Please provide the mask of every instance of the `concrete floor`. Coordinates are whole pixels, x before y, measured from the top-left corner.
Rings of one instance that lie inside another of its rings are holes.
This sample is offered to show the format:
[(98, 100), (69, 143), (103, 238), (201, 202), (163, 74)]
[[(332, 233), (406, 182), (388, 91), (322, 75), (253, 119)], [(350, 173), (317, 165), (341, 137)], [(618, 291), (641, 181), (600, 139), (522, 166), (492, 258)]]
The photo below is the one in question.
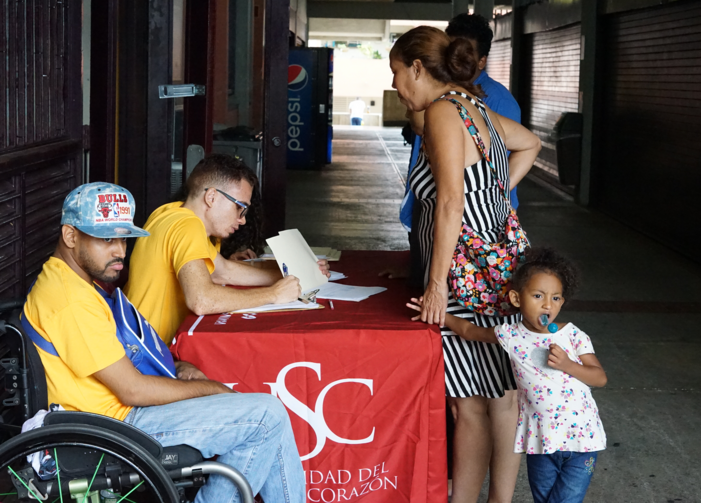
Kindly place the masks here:
[[(601, 454), (586, 502), (640, 503), (701, 502), (701, 292), (701, 266), (602, 214), (576, 206), (568, 196), (559, 193), (530, 176), (519, 187), (519, 217), (533, 244), (553, 246), (577, 261), (582, 271), (582, 286), (575, 299), (565, 305), (561, 320), (573, 322), (590, 335), (598, 356), (608, 375), (608, 386), (594, 391), (608, 439), (608, 449)], [(300, 229), (310, 244), (344, 249), (407, 250), (406, 233), (398, 222), (398, 207), (402, 197), (410, 148), (403, 146), (400, 129), (335, 128), (334, 163), (319, 171), (289, 172), (287, 227)], [(514, 499), (516, 503), (532, 501), (527, 481), (524, 456)], [(485, 491), (479, 501), (486, 501)]]

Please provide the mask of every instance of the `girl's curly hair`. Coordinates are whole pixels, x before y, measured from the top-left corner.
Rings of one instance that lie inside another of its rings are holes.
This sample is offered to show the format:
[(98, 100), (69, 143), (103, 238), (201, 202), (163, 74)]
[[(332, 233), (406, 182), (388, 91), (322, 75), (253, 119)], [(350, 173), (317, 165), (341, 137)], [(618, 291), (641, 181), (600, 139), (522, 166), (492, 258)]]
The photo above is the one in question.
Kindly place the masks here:
[(579, 286), (579, 270), (575, 264), (552, 248), (542, 247), (540, 248), (532, 248), (527, 250), (525, 261), (518, 266), (513, 278), (512, 287), (515, 291), (520, 292), (529, 281), (534, 274), (541, 272), (549, 273), (557, 276), (562, 285), (562, 296), (566, 299), (568, 299), (575, 293)]

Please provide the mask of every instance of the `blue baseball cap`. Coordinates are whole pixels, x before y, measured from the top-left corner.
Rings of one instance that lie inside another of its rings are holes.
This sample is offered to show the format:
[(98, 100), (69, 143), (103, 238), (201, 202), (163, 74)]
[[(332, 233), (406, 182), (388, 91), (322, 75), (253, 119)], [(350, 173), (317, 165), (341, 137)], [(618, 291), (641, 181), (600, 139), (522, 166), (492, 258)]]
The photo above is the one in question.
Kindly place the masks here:
[(117, 185), (101, 182), (95, 182), (82, 185), (73, 190), (66, 198), (63, 205), (61, 225), (70, 225), (91, 236), (98, 238), (142, 237), (149, 236), (148, 232), (134, 225), (133, 220), (135, 209), (135, 203), (132, 194), (126, 189)]

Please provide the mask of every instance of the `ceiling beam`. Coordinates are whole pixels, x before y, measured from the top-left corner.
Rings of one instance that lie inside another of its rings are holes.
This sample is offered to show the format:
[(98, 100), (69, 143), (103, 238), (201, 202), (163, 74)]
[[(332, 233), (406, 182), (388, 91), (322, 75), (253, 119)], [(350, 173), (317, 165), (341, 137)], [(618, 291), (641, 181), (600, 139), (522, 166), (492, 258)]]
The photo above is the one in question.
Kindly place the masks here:
[(313, 18), (373, 19), (398, 20), (405, 20), (448, 21), (453, 17), (453, 8), (452, 3), (410, 2), (405, 3), (389, 2), (347, 1), (310, 1), (307, 5), (308, 17)]

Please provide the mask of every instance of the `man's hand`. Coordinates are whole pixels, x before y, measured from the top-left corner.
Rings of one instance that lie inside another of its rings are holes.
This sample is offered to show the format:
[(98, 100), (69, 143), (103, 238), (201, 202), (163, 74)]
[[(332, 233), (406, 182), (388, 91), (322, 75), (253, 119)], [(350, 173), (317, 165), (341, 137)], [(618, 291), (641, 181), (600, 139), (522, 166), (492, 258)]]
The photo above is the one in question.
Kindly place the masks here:
[(320, 271), (328, 278), (330, 277), (330, 268), (327, 260), (325, 259), (321, 259), (316, 262), (319, 266)]
[(181, 380), (208, 380), (205, 374), (192, 364), (187, 362), (181, 361), (177, 361), (175, 364), (177, 378)]
[(292, 302), (298, 299), (301, 294), (301, 286), (297, 277), (289, 275), (278, 281), (271, 287), (273, 291), (275, 299), (274, 304), (280, 304)]
[(253, 259), (257, 258), (257, 254), (251, 249), (246, 249), (248, 250), (233, 253), (229, 258), (229, 260), (238, 261), (244, 260)]
[(548, 358), (548, 366), (554, 369), (556, 369), (564, 372), (571, 373), (569, 370), (574, 362), (570, 359), (566, 352), (557, 344), (551, 344), (549, 347), (550, 350)]
[(378, 274), (379, 277), (383, 277), (385, 276), (389, 279), (404, 279), (410, 277), (410, 270), (407, 268), (396, 268), (390, 267), (385, 269)]
[[(140, 374), (129, 359), (126, 355), (119, 360), (92, 375), (113, 392), (123, 405), (143, 407), (161, 405), (194, 398), (224, 393), (233, 393), (231, 389), (219, 382), (206, 379), (173, 379), (165, 377)], [(176, 371), (179, 366), (176, 362)]]

